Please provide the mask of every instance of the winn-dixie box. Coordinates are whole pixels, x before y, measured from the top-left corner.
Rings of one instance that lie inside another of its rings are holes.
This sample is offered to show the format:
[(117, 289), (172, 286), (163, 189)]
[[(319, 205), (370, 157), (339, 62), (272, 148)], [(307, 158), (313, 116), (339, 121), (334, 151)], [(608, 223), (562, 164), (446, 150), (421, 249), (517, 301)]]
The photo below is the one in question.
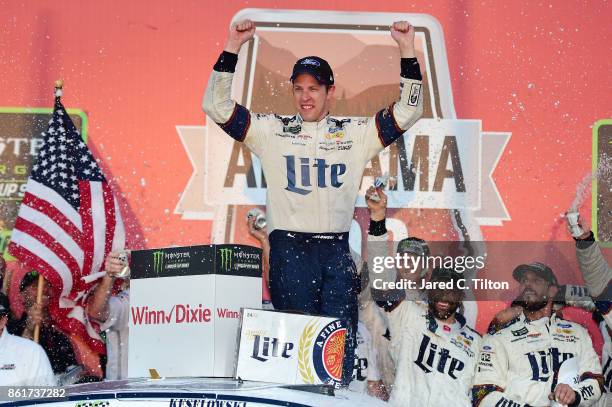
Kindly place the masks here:
[(241, 307), (261, 307), (261, 296), (262, 254), (261, 249), (242, 245), (204, 245), (135, 251), (131, 254), (131, 270), (128, 373), (129, 377), (149, 377), (149, 369), (155, 368), (160, 375), (168, 377), (189, 376), (233, 377)]
[(304, 315), (257, 309), (243, 309), (240, 331), (239, 349), (236, 367), (236, 377), (240, 379), (288, 384), (329, 384), (338, 386), (341, 381), (342, 369), (347, 329), (345, 321), (328, 317)]

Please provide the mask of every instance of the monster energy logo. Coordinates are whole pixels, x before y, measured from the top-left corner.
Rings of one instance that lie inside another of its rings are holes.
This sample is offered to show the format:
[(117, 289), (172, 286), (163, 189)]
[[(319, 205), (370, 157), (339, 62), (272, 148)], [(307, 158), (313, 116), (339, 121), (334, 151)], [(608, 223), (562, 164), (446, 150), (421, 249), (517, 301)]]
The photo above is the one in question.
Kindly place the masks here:
[(225, 270), (227, 271), (231, 269), (232, 265), (233, 253), (233, 249), (227, 248), (222, 248), (221, 250), (220, 248), (221, 262), (221, 267)]
[(163, 270), (164, 260), (164, 252), (160, 250), (153, 253), (153, 268), (155, 273), (158, 274)]

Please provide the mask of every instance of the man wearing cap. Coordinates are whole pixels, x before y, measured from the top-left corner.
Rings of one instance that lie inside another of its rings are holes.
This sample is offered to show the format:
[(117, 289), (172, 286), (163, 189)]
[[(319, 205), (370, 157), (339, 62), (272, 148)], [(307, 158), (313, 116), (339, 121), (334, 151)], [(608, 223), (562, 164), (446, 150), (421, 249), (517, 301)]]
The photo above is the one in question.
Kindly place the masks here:
[[(458, 283), (464, 276), (449, 269), (436, 268), (432, 271), (429, 283), (451, 283), (451, 289), (420, 290), (421, 284), (429, 270), (425, 267), (384, 267), (381, 273), (372, 267), (381, 261), (375, 259), (388, 257), (388, 239), (386, 225), (387, 196), (381, 188), (370, 187), (365, 195), (370, 215), (370, 221), (367, 251), (371, 274), (369, 278), (387, 282), (397, 282), (406, 286), (407, 281), (414, 283), (415, 288), (379, 290), (373, 288), (372, 297), (384, 311), (383, 315), (388, 322), (391, 345), (389, 353), (393, 360), (396, 375), (390, 401), (393, 406), (440, 406), (445, 405), (470, 406), (470, 390), (481, 337), (466, 321), (460, 311), (465, 294)], [(430, 255), (429, 247), (424, 240), (414, 237), (409, 237), (397, 243), (396, 253), (423, 258)], [(375, 194), (379, 199), (373, 199)]]
[[(385, 257), (390, 256), (388, 232), (386, 226), (387, 196), (383, 190), (372, 186), (366, 192), (366, 201), (370, 216), (370, 220), (367, 245), (368, 262), (372, 276), (371, 284), (374, 300), (384, 302), (388, 296), (398, 295), (409, 300), (424, 300), (427, 294), (420, 290), (421, 282), (428, 271), (422, 261), (416, 268), (384, 267), (382, 273), (379, 269)], [(417, 237), (408, 237), (396, 243), (393, 252), (397, 255), (407, 255), (417, 257), (427, 257), (430, 252), (427, 242)], [(413, 282), (414, 289), (400, 290), (389, 290), (387, 286), (383, 287), (382, 283), (409, 282)]]
[(481, 337), (476, 331), (467, 324), (465, 318), (458, 311), (465, 295), (458, 282), (463, 276), (452, 269), (434, 268), (429, 281), (438, 285), (448, 285), (448, 289), (435, 288), (426, 292), (426, 301), (396, 300), (389, 302), (385, 308), (391, 334), (391, 344), (390, 353), (396, 365), (396, 376), (390, 400), (392, 406), (470, 406), (470, 392), (474, 374)]
[[(366, 191), (366, 201), (370, 215), (370, 223), (366, 250), (368, 255), (368, 269), (367, 280), (362, 277), (362, 285), (367, 284), (360, 295), (359, 319), (364, 321), (372, 332), (374, 345), (377, 349), (379, 369), (384, 383), (390, 389), (395, 381), (395, 365), (389, 351), (392, 337), (387, 316), (384, 310), (403, 299), (421, 301), (426, 301), (426, 293), (419, 289), (388, 289), (383, 284), (394, 283), (398, 281), (413, 281), (416, 287), (421, 287), (421, 281), (428, 270), (420, 267), (416, 270), (396, 270), (396, 268), (387, 268), (382, 272), (378, 272), (379, 259), (383, 259), (390, 254), (386, 221), (387, 196), (382, 190), (371, 187)], [(399, 254), (406, 253), (412, 256), (428, 255), (429, 251), (428, 245), (424, 240), (414, 237), (410, 237), (399, 242), (392, 252)], [(378, 200), (372, 199), (377, 192)]]
[(47, 354), (53, 370), (55, 374), (62, 374), (69, 370), (70, 367), (79, 365), (72, 345), (69, 338), (54, 324), (48, 313), (48, 305), (51, 294), (54, 289), (49, 283), (45, 283), (41, 303), (37, 303), (37, 286), (39, 273), (32, 271), (24, 275), (19, 287), (23, 303), (25, 308), (25, 312), (21, 319), (17, 319), (10, 321), (8, 329), (14, 334), (27, 339), (33, 339), (36, 324), (40, 326), (40, 332), (39, 343)]
[[(232, 80), (240, 47), (255, 35), (255, 24), (246, 20), (232, 24), (225, 47), (211, 74), (203, 101), (203, 109), (230, 137), (247, 145), (261, 160), (267, 184), (267, 209), (270, 238), (270, 281), (272, 301), (276, 310), (297, 310), (313, 314), (323, 314), (349, 320), (349, 332), (355, 332), (357, 320), (357, 275), (349, 251), (348, 236), (360, 183), (367, 162), (398, 138), (419, 119), (422, 113), (421, 74), (414, 47), (414, 28), (408, 22), (396, 22), (390, 27), (391, 36), (398, 44), (401, 57), (400, 100), (371, 118), (334, 118), (328, 114), (335, 90), (333, 73), (329, 65), (322, 57), (310, 56), (297, 60), (291, 78), (293, 99), (297, 115), (283, 117), (272, 114), (254, 114), (231, 99)], [(349, 334), (344, 365), (344, 379), (351, 376), (354, 341)]]
[[(575, 406), (591, 406), (601, 397), (603, 386), (602, 368), (587, 331), (581, 325), (563, 319), (553, 311), (553, 300), (558, 289), (557, 279), (549, 267), (541, 263), (521, 264), (513, 272), (513, 276), (519, 283), (521, 293), (518, 300), (523, 312), (495, 333), (484, 336), (472, 393), (474, 406), (547, 406), (553, 400), (562, 405)], [(570, 370), (573, 384), (558, 383), (560, 369), (563, 363), (572, 358), (576, 361), (577, 371)]]
[(5, 294), (0, 293), (0, 386), (49, 386), (56, 385), (56, 381), (48, 358), (41, 346), (31, 340), (12, 335), (8, 331), (6, 327), (10, 311), (8, 299)]

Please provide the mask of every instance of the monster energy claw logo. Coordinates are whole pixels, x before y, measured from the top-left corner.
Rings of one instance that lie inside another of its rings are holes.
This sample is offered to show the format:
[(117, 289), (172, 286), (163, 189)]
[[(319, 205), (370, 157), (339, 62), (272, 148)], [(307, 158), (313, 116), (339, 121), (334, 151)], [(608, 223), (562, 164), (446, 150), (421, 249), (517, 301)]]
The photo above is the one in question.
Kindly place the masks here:
[(221, 250), (220, 248), (221, 262), (221, 266), (224, 270), (228, 271), (232, 268), (233, 250), (234, 249), (226, 248), (222, 248)]
[(164, 252), (160, 250), (153, 253), (153, 267), (154, 271), (158, 274), (163, 270), (164, 260)]

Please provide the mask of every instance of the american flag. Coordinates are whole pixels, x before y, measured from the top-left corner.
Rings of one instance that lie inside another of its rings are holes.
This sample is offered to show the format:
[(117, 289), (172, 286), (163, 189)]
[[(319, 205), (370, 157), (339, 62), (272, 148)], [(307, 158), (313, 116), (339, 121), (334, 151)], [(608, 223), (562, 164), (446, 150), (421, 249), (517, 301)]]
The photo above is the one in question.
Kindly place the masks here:
[(99, 166), (60, 101), (61, 91), (57, 90), (53, 114), (46, 132), (42, 134), (44, 141), (27, 183), (26, 190), (11, 237), (9, 253), (28, 266), (40, 272), (53, 287), (56, 294), (49, 302), (49, 312), (56, 325), (65, 332), (78, 335), (96, 352), (104, 353), (104, 344), (87, 319), (84, 306), (86, 295), (96, 282), (91, 280), (101, 269), (106, 255), (112, 250), (123, 250), (125, 241), (125, 232), (118, 204)]

